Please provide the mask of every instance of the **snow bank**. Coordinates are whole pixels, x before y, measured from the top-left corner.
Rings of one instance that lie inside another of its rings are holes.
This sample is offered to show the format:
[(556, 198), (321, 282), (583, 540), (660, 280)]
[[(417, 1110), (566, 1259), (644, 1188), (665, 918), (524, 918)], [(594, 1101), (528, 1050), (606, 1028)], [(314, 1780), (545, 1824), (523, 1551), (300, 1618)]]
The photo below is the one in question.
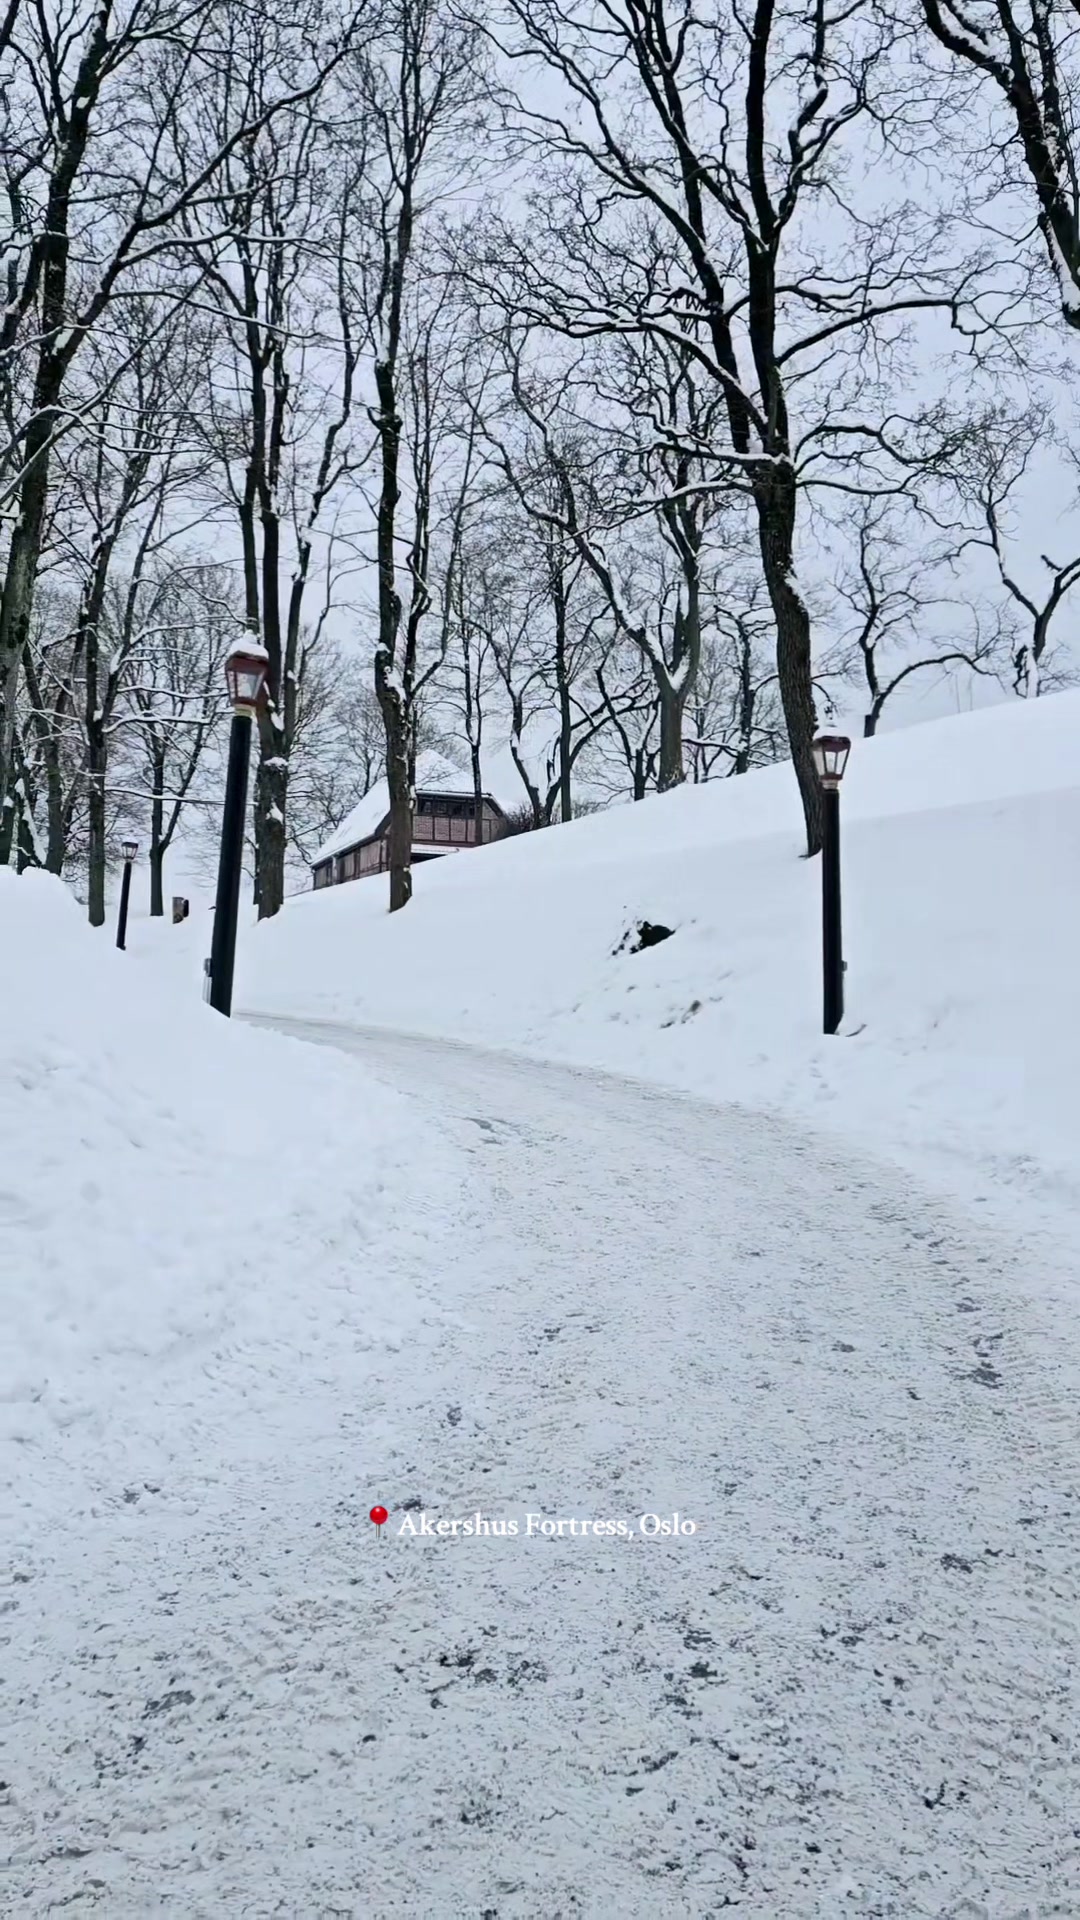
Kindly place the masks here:
[(0, 1341), (0, 1432), (15, 1462), (16, 1512), (73, 1516), (97, 1499), (194, 1498), (224, 1475), (281, 1446), (282, 1425), (318, 1421), (354, 1396), (370, 1353), (401, 1342), (432, 1310), (419, 1280), (441, 1164), (438, 1141), (427, 1141), (405, 1102), (342, 1058), (220, 1019), (198, 1000), (165, 995), (148, 970), (87, 929), (73, 900), (56, 880), (0, 870), (5, 965), (0, 1014), (0, 1111), (4, 1334)]
[[(821, 1035), (819, 865), (802, 859), (798, 799), (789, 766), (671, 794), (417, 870), (417, 897), (405, 914), (387, 917), (382, 879), (302, 897), (246, 944), (238, 991), (248, 1006), (406, 1028), (619, 1070), (757, 1108), (778, 1108), (855, 1137), (990, 1209), (1019, 1198), (1075, 1215), (1080, 1189), (1080, 694), (1072, 693), (930, 723), (854, 745), (843, 800), (847, 1015), (841, 1037)], [(676, 937), (638, 954), (619, 945), (640, 918), (672, 926)]]

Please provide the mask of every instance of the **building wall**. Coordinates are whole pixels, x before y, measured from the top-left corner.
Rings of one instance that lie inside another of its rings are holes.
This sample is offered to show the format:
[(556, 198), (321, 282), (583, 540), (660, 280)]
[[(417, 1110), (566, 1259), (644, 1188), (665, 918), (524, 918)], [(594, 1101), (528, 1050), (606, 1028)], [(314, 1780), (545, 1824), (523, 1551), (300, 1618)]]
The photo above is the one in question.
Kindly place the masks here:
[[(477, 824), (474, 814), (454, 817), (439, 813), (417, 813), (414, 818), (413, 842), (464, 846), (477, 844)], [(502, 831), (503, 823), (499, 815), (486, 804), (480, 823), (480, 843), (487, 843), (499, 837)]]
[(365, 843), (357, 848), (349, 850), (335, 861), (335, 880), (339, 883), (361, 877), (384, 869), (386, 861), (387, 840), (383, 837)]
[[(413, 843), (419, 856), (428, 850), (463, 848), (478, 843), (474, 803), (467, 797), (446, 797), (446, 808), (439, 807), (440, 796), (418, 795), (418, 806), (414, 816)], [(313, 884), (315, 888), (342, 883), (387, 869), (388, 840), (384, 834), (313, 868)], [(501, 837), (505, 827), (504, 817), (490, 801), (485, 798), (480, 826), (480, 843), (485, 844)]]

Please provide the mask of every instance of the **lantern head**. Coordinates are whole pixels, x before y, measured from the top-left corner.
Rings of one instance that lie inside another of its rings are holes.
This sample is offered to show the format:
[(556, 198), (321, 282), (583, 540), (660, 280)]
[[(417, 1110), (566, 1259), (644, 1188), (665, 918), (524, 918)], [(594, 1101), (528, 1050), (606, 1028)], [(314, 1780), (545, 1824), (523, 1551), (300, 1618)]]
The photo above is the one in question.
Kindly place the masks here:
[(269, 653), (256, 641), (246, 636), (231, 647), (225, 661), (225, 672), (229, 696), (235, 711), (239, 713), (253, 714), (258, 708), (264, 691), (269, 663)]
[(138, 842), (133, 839), (127, 839), (121, 843), (122, 847), (122, 853), (124, 861), (129, 863), (134, 861), (138, 852)]
[(851, 746), (851, 740), (845, 736), (821, 735), (814, 740), (813, 751), (816, 769), (822, 786), (828, 790), (837, 790), (844, 774)]

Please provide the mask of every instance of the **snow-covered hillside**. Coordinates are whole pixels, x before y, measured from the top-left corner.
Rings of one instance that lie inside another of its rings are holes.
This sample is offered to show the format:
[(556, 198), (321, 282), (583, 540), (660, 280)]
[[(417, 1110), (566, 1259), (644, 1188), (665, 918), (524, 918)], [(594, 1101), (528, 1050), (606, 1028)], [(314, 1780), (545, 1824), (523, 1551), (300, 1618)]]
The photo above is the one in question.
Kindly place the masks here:
[[(1070, 1212), (1080, 1201), (1080, 692), (948, 719), (855, 744), (842, 796), (847, 1015), (840, 1037), (820, 1034), (820, 865), (803, 860), (797, 796), (788, 766), (674, 793), (417, 870), (417, 896), (405, 914), (386, 916), (385, 880), (366, 881), (291, 902), (282, 917), (243, 940), (238, 992), (247, 1007), (369, 1022), (617, 1069), (755, 1108), (781, 1108), (918, 1165), (925, 1176), (991, 1208), (1025, 1201)], [(642, 918), (674, 928), (672, 940), (633, 954), (624, 943)]]
[[(1080, 1511), (1076, 1498), (1080, 1230), (1073, 887), (1080, 847), (1071, 747), (1080, 697), (889, 736), (852, 757), (845, 843), (851, 1011), (840, 1037), (818, 1033), (818, 873), (800, 857), (795, 796), (785, 767), (453, 858), (420, 873), (417, 901), (390, 920), (380, 885), (362, 882), (294, 903), (275, 925), (242, 929), (241, 998), (293, 1037), (219, 1020), (197, 997), (205, 924), (134, 926), (128, 954), (88, 931), (58, 882), (0, 874), (6, 972), (0, 1039), (3, 1232), (0, 1913), (381, 1920), (699, 1920), (735, 1908), (743, 1920), (929, 1919), (1075, 1912)], [(675, 929), (664, 943), (631, 953), (622, 938), (643, 917)]]

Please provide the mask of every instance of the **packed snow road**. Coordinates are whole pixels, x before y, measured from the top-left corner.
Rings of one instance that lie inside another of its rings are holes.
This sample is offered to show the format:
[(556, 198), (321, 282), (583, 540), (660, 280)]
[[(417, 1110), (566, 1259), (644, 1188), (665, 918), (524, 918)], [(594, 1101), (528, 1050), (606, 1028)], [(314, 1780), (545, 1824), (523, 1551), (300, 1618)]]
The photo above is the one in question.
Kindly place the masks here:
[[(0, 1893), (3, 1913), (99, 1910), (110, 1916), (422, 1916), (425, 1920), (702, 1917), (734, 1909), (755, 1920), (843, 1916), (1039, 1916), (1080, 1913), (1080, 1753), (1077, 1746), (1076, 1655), (1080, 1629), (1080, 1479), (1076, 1323), (1058, 1325), (1023, 1249), (999, 1242), (877, 1165), (855, 1161), (775, 1121), (617, 1080), (403, 1036), (282, 1020), (281, 1031), (358, 1053), (457, 1145), (460, 1170), (431, 1284), (452, 1316), (367, 1370), (349, 1404), (317, 1403), (318, 1353), (297, 1357), (298, 1437), (131, 1553), (120, 1534), (106, 1574), (76, 1566), (16, 1622), (13, 1645), (43, 1676), (18, 1724), (19, 1760), (36, 1779), (41, 1818), (18, 1839)], [(378, 1503), (391, 1511), (381, 1542), (366, 1515)], [(477, 1517), (507, 1530), (465, 1534)]]

